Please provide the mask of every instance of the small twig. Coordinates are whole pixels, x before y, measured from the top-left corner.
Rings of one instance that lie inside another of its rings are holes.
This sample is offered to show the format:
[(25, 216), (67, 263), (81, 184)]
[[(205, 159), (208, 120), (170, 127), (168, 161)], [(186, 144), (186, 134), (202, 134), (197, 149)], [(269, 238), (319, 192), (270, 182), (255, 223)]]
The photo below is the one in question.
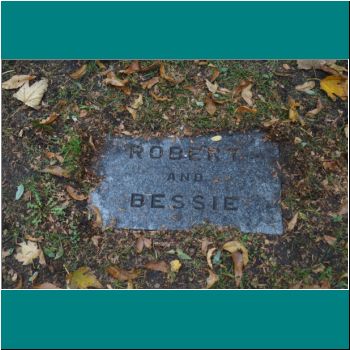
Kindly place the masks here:
[(16, 70), (9, 70), (2, 73), (2, 75), (4, 75), (11, 72), (14, 72)]

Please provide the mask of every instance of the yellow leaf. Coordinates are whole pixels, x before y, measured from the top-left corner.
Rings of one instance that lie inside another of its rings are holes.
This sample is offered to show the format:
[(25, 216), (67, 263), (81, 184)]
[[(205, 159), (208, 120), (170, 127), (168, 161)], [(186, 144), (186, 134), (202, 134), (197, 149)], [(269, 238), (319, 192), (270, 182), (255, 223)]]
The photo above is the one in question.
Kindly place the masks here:
[(15, 255), (15, 259), (20, 262), (24, 265), (28, 265), (32, 263), (34, 259), (38, 258), (41, 252), (41, 249), (39, 249), (36, 243), (31, 241), (26, 242), (28, 243), (24, 242), (20, 243), (19, 246), (16, 251), (18, 253)]
[(238, 251), (238, 252), (242, 252), (243, 256), (243, 264), (244, 266), (247, 265), (248, 261), (249, 261), (248, 252), (244, 245), (237, 241), (229, 241), (223, 245), (222, 249), (227, 251), (231, 253), (232, 254)]
[(211, 140), (215, 142), (221, 141), (222, 140), (222, 136), (218, 135), (211, 137)]
[(137, 109), (143, 104), (143, 96), (144, 95), (140, 94), (139, 95), (130, 106), (134, 109), (138, 110)]
[(209, 289), (215, 285), (218, 281), (219, 279), (217, 275), (210, 269), (208, 269), (209, 275), (206, 281), (207, 283), (207, 288)]
[(82, 65), (79, 69), (78, 69), (74, 72), (70, 74), (70, 76), (71, 78), (76, 80), (82, 78), (80, 77), (84, 76), (87, 70), (87, 64)]
[(211, 258), (213, 254), (216, 249), (217, 248), (210, 248), (207, 253), (207, 261), (208, 265), (212, 271), (213, 267), (212, 263)]
[(348, 80), (344, 77), (337, 75), (330, 75), (332, 76), (328, 76), (322, 80), (321, 79), (320, 85), (321, 89), (323, 89), (332, 100), (335, 101), (337, 96), (344, 100), (348, 97), (347, 93), (348, 85)]
[(103, 288), (103, 287), (89, 267), (82, 267), (77, 270), (73, 272), (68, 274), (67, 278), (67, 282), (68, 288), (73, 289), (86, 289), (90, 287), (99, 288)]
[(20, 87), (26, 83), (26, 82), (31, 80), (35, 78), (35, 76), (29, 75), (14, 75), (8, 80), (2, 83), (2, 88), (7, 90), (12, 89), (16, 89)]
[(30, 86), (28, 81), (24, 82), (26, 83), (12, 96), (14, 97), (22, 102), (26, 105), (35, 109), (38, 109), (44, 94), (46, 92), (48, 85), (48, 79), (44, 78), (37, 82), (36, 82)]
[(287, 226), (287, 230), (289, 231), (292, 231), (294, 228), (297, 222), (299, 213), (297, 212), (289, 222)]
[(300, 120), (299, 115), (296, 108), (300, 106), (299, 102), (296, 101), (292, 98), (290, 96), (288, 100), (289, 104), (289, 118), (292, 122), (296, 122)]
[(182, 265), (180, 261), (176, 259), (170, 262), (170, 267), (171, 271), (177, 273), (181, 267)]

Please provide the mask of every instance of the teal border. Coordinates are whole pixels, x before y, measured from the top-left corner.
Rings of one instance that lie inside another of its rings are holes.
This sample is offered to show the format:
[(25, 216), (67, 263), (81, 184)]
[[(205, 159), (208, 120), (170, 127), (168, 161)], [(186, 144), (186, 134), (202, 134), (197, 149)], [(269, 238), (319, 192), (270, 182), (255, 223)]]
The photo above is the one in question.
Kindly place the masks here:
[(348, 2), (292, 2), (288, 1), (278, 2), (169, 2), (16, 2), (2, 1), (2, 59), (93, 59), (170, 58), (194, 59), (192, 58), (253, 59), (331, 58), (347, 59), (349, 54), (349, 34)]
[(348, 334), (349, 318), (348, 291), (25, 291), (2, 291), (2, 348), (88, 348), (157, 348), (293, 348), (346, 349), (349, 344)]
[[(5, 291), (1, 292), (2, 302), (2, 348), (238, 348), (348, 348), (348, 291), (32, 291)], [(73, 59), (180, 58), (257, 59), (330, 58), (347, 59), (349, 55), (348, 36), (348, 2), (258, 2), (212, 3), (176, 2), (170, 3), (54, 2), (6, 2), (1, 2), (2, 14), (2, 59)]]

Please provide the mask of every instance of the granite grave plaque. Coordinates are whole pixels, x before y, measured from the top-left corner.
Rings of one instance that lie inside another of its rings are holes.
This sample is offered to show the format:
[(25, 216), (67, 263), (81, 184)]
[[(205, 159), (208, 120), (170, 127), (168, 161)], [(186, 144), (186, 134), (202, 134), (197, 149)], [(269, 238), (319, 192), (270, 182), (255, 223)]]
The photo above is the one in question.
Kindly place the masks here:
[(277, 169), (279, 152), (276, 144), (264, 140), (264, 135), (259, 132), (222, 135), (221, 141), (213, 142), (212, 136), (154, 139), (145, 140), (141, 138), (121, 137), (110, 138), (97, 166), (97, 172), (102, 178), (101, 185), (90, 195), (90, 204), (99, 208), (105, 227), (113, 224), (120, 228), (155, 230), (176, 230), (189, 229), (197, 225), (208, 223), (222, 227), (235, 227), (244, 232), (275, 234), (281, 234), (283, 229), (280, 205), (280, 181)]

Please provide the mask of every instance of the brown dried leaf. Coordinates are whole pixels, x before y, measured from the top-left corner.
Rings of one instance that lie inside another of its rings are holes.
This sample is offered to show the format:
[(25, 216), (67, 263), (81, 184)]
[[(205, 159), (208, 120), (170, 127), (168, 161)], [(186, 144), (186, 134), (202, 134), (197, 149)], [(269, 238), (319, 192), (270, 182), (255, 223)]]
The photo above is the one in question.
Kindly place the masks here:
[(60, 115), (55, 112), (52, 112), (47, 118), (40, 121), (39, 124), (44, 125), (48, 125), (52, 124), (58, 117)]
[(144, 89), (149, 89), (151, 88), (158, 83), (159, 83), (159, 77), (157, 76), (155, 77), (154, 77), (142, 83), (141, 82), (141, 87)]
[(292, 122), (296, 122), (300, 120), (299, 113), (298, 115), (297, 107), (301, 106), (300, 105), (299, 102), (295, 101), (293, 98), (289, 97), (288, 101), (289, 105), (289, 118)]
[(159, 102), (170, 101), (172, 101), (172, 99), (166, 96), (162, 96), (158, 95), (155, 93), (151, 91), (150, 94), (152, 98)]
[(82, 66), (74, 72), (70, 74), (70, 76), (71, 78), (76, 80), (82, 78), (80, 77), (84, 76), (87, 70), (87, 64), (85, 64)]
[(118, 72), (123, 73), (129, 75), (135, 72), (141, 71), (140, 70), (140, 68), (139, 61), (135, 60), (136, 61), (132, 61), (132, 62), (125, 70), (121, 70)]
[[(235, 97), (240, 95), (241, 94), (243, 89), (249, 86), (249, 85), (253, 83), (249, 80), (242, 80), (239, 84), (232, 92), (232, 97)], [(220, 92), (221, 88), (220, 90), (217, 92)], [(229, 89), (228, 91), (230, 92)]]
[(202, 241), (201, 244), (201, 252), (205, 257), (207, 254), (208, 247), (212, 242), (209, 241), (208, 238), (205, 237)]
[(257, 109), (248, 107), (249, 106), (240, 106), (236, 109), (236, 113), (238, 114), (249, 113), (256, 113), (257, 111)]
[(298, 218), (299, 213), (297, 212), (289, 222), (287, 226), (287, 231), (291, 231), (295, 228), (296, 224), (297, 224)]
[[(115, 77), (113, 78), (107, 78), (103, 80), (103, 83), (106, 85), (111, 85), (118, 88), (125, 87), (125, 86), (128, 82), (128, 80), (127, 79), (121, 80)], [(112, 72), (114, 76), (114, 74), (112, 71), (111, 74)], [(108, 74), (110, 74), (109, 72)]]
[(348, 212), (348, 200), (345, 200), (338, 212), (337, 214), (340, 215), (346, 215)]
[(56, 159), (61, 163), (65, 162), (64, 161), (64, 158), (60, 155), (57, 153), (52, 152), (48, 151), (46, 151), (45, 154), (47, 158), (51, 159), (55, 158)]
[(53, 284), (48, 282), (44, 282), (44, 283), (37, 285), (33, 286), (33, 289), (62, 289)]
[(213, 267), (211, 259), (213, 254), (216, 250), (215, 246), (214, 248), (210, 248), (207, 252), (207, 263), (211, 270), (213, 269)]
[(319, 69), (323, 66), (327, 64), (333, 64), (337, 61), (335, 60), (297, 60), (298, 68), (299, 69), (307, 70), (312, 69)]
[(103, 287), (89, 267), (80, 267), (80, 268), (73, 272), (68, 274), (67, 279), (66, 277), (67, 285), (68, 287), (72, 289), (86, 289), (90, 287), (99, 288), (103, 288)]
[(76, 200), (79, 201), (83, 201), (87, 199), (88, 197), (88, 196), (81, 194), (78, 193), (72, 186), (68, 185), (66, 186), (66, 190), (71, 198)]
[(126, 109), (131, 115), (134, 120), (136, 120), (137, 116), (137, 111), (131, 107), (127, 106), (125, 107)]
[(91, 206), (91, 208), (95, 216), (95, 221), (93, 222), (93, 226), (97, 228), (102, 227), (102, 225), (103, 223), (101, 214), (99, 208), (98, 208), (95, 206)]
[(113, 277), (114, 278), (120, 281), (130, 281), (134, 279), (138, 278), (138, 277), (140, 273), (137, 269), (133, 269), (129, 271), (125, 270), (119, 268), (114, 266), (111, 266), (107, 268), (107, 273)]
[(28, 75), (14, 75), (8, 80), (2, 83), (2, 88), (8, 90), (12, 89), (16, 89), (20, 87), (26, 83), (26, 82), (36, 78), (35, 77), (37, 76)]
[(214, 82), (218, 77), (220, 75), (220, 71), (216, 68), (214, 68), (213, 72), (210, 79), (210, 82)]
[(252, 99), (253, 95), (251, 90), (253, 85), (254, 84), (250, 84), (248, 85), (242, 89), (241, 96), (246, 103), (250, 106), (253, 106), (253, 101)]
[(334, 246), (336, 244), (337, 238), (329, 235), (324, 235), (323, 237), (326, 243), (330, 245), (330, 246)]
[(209, 289), (213, 287), (218, 281), (219, 279), (217, 275), (210, 269), (208, 269), (209, 275), (206, 281), (207, 283), (207, 289)]
[(308, 81), (304, 83), (299, 85), (295, 86), (295, 89), (300, 92), (306, 92), (312, 90), (315, 86), (315, 82), (313, 81)]
[(159, 71), (160, 77), (174, 84), (178, 84), (182, 82), (185, 79), (182, 77), (178, 77), (180, 78), (176, 79), (165, 73), (165, 67), (163, 63), (162, 64), (161, 62)]
[(159, 271), (164, 273), (168, 273), (169, 271), (169, 265), (164, 261), (152, 261), (154, 262), (150, 262), (145, 265), (145, 268), (150, 270)]
[(212, 98), (208, 95), (206, 98), (205, 102), (206, 106), (206, 109), (207, 111), (210, 115), (214, 115), (216, 111), (216, 107), (214, 102)]
[(96, 60), (95, 62), (99, 69), (106, 69), (106, 67), (100, 60)]
[(152, 240), (148, 238), (143, 237), (144, 246), (148, 249), (151, 249), (152, 247)]
[(143, 72), (148, 72), (155, 69), (158, 69), (159, 65), (160, 67), (161, 62), (159, 61), (155, 61), (155, 62), (148, 66), (143, 68), (141, 66), (140, 71), (140, 72), (145, 73)]
[(323, 106), (320, 97), (317, 102), (317, 104), (316, 108), (306, 113), (306, 116), (314, 117), (315, 116), (323, 109)]
[(68, 171), (59, 166), (49, 166), (39, 171), (43, 173), (48, 173), (55, 176), (69, 178), (70, 176)]
[(144, 241), (142, 236), (138, 237), (138, 238), (136, 242), (136, 251), (138, 254), (142, 253), (144, 246)]
[(232, 254), (232, 258), (234, 266), (235, 279), (236, 287), (239, 287), (243, 273), (243, 269), (244, 265), (243, 256), (242, 252), (238, 251), (237, 251), (233, 253)]
[(272, 117), (270, 120), (263, 122), (263, 126), (265, 127), (269, 127), (279, 122), (280, 120), (278, 118)]
[(206, 85), (208, 89), (211, 93), (216, 93), (219, 87), (217, 83), (212, 83), (208, 80), (206, 80)]

